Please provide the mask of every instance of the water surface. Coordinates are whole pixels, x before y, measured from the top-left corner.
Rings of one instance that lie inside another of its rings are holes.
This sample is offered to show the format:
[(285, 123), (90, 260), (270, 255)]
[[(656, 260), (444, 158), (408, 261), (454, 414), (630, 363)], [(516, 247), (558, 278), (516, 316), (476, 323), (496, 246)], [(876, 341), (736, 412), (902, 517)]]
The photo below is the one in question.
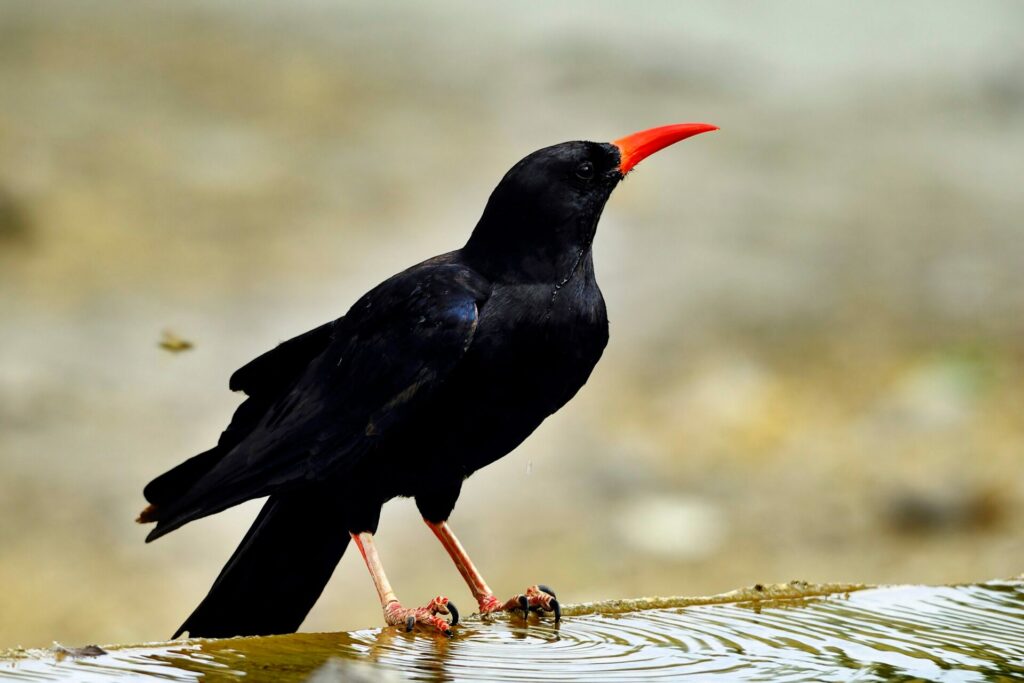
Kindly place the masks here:
[(952, 587), (912, 586), (870, 589), (847, 594), (791, 600), (773, 600), (569, 617), (558, 626), (547, 620), (512, 618), (490, 622), (468, 621), (453, 639), (423, 633), (407, 634), (394, 629), (178, 643), (110, 649), (109, 653), (92, 657), (36, 653), (0, 661), (0, 680), (75, 680), (91, 682), (132, 680), (211, 681), (304, 681), (316, 672), (319, 680), (436, 680), (440, 681), (525, 680), (614, 681), (676, 679), (684, 677), (779, 681), (830, 680), (888, 681), (897, 680), (1001, 681), (1024, 679), (1024, 581)]

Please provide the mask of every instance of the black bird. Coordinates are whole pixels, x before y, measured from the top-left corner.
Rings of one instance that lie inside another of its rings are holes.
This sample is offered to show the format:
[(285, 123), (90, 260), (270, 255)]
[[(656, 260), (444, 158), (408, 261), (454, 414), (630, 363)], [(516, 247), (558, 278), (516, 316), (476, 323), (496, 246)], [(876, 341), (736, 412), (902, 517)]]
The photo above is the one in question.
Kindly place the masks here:
[(254, 359), (231, 376), (229, 387), (247, 395), (216, 445), (151, 481), (143, 492), (149, 504), (137, 521), (158, 523), (145, 540), (151, 541), (189, 522), (257, 497), (270, 498), (204, 599), (173, 636), (208, 637), (295, 632), (319, 596), (351, 538), (361, 552), (374, 581), (387, 623), (411, 628), (419, 622), (449, 634), (459, 615), (453, 604), (440, 595), (424, 607), (409, 609), (400, 604), (387, 579), (373, 542), (382, 505), (396, 496), (413, 497), (423, 518), (448, 551), (484, 613), (506, 610), (560, 611), (554, 592), (538, 584), (505, 602), (494, 595), (446, 523), (469, 475), (509, 453), (584, 385), (608, 342), (605, 302), (595, 280), (591, 248), (599, 218), (613, 189), (639, 161), (663, 147), (717, 127), (706, 124), (676, 124), (638, 132), (611, 143), (567, 142), (536, 151), (512, 166), (493, 192), (465, 247), (420, 263), (388, 279), (367, 293), (342, 317), (299, 336)]

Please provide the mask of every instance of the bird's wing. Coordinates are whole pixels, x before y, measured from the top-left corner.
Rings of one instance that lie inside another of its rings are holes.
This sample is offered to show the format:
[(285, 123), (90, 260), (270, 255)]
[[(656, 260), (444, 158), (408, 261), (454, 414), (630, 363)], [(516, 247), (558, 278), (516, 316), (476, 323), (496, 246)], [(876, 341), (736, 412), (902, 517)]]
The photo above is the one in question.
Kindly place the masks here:
[(267, 411), (302, 375), (304, 371), (330, 344), (335, 327), (342, 320), (327, 323), (283, 343), (246, 364), (232, 375), (229, 385), (232, 390), (245, 392), (248, 396), (237, 408), (228, 426), (222, 433), (216, 446), (187, 460), (151, 481), (144, 489), (144, 495), (151, 504), (163, 506), (179, 498), (204, 476), (228, 453), (256, 428)]
[(251, 397), (275, 394), (283, 390), (301, 374), (311, 361), (324, 351), (331, 340), (333, 331), (338, 321), (332, 321), (284, 342), (254, 359), (237, 370), (229, 379), (229, 386), (232, 391), (241, 391)]
[(180, 499), (162, 514), (150, 540), (192, 520), (306, 480), (315, 480), (344, 471), (416, 414), (449, 375), (471, 344), (478, 320), (478, 310), (490, 291), (488, 283), (472, 271), (459, 265), (426, 263), (393, 277), (362, 298), (336, 326), (330, 344), (307, 368), (287, 393), (270, 406), (258, 424)]

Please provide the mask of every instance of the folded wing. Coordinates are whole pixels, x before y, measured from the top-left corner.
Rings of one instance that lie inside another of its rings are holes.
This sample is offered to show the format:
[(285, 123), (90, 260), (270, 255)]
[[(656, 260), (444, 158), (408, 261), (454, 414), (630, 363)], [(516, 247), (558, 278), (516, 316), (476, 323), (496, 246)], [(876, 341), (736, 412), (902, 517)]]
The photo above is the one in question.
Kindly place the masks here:
[[(343, 474), (390, 434), (416, 415), (452, 372), (472, 342), (480, 308), (489, 293), (488, 284), (476, 273), (457, 264), (427, 262), (393, 277), (367, 294), (341, 319), (280, 346), (292, 345), (293, 353), (274, 358), (275, 349), (240, 369), (232, 378), (231, 386), (251, 393), (246, 403), (279, 392), (252, 413), (259, 413), (233, 432), (238, 415), (221, 438), (227, 447), (192, 486), (175, 499), (158, 504), (154, 519), (159, 523), (146, 540), (152, 540), (188, 522), (248, 500), (282, 491), (303, 483)], [(307, 359), (295, 379), (290, 379), (289, 360), (314, 352), (326, 338), (326, 345), (311, 359)]]

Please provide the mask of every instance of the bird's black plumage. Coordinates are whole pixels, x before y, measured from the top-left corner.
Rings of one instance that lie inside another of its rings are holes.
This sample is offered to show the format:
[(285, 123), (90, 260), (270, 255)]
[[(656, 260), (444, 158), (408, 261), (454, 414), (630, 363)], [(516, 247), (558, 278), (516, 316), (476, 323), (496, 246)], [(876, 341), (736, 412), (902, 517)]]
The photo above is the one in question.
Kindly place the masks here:
[(465, 247), (426, 261), (391, 277), (362, 297), (343, 317), (290, 340), (245, 365), (231, 377), (230, 388), (248, 394), (216, 446), (157, 478), (144, 489), (151, 504), (141, 519), (158, 523), (146, 540), (157, 538), (189, 522), (253, 498), (270, 496), (261, 513), (205, 599), (179, 630), (198, 637), (295, 631), (315, 601), (348, 543), (348, 532), (376, 531), (381, 506), (394, 496), (412, 496), (425, 519), (437, 523), (449, 518), (466, 477), (512, 450), (584, 385), (609, 340), (605, 303), (595, 280), (591, 246), (604, 204), (623, 175), (618, 145), (573, 141), (542, 149), (519, 161), (498, 184)]

